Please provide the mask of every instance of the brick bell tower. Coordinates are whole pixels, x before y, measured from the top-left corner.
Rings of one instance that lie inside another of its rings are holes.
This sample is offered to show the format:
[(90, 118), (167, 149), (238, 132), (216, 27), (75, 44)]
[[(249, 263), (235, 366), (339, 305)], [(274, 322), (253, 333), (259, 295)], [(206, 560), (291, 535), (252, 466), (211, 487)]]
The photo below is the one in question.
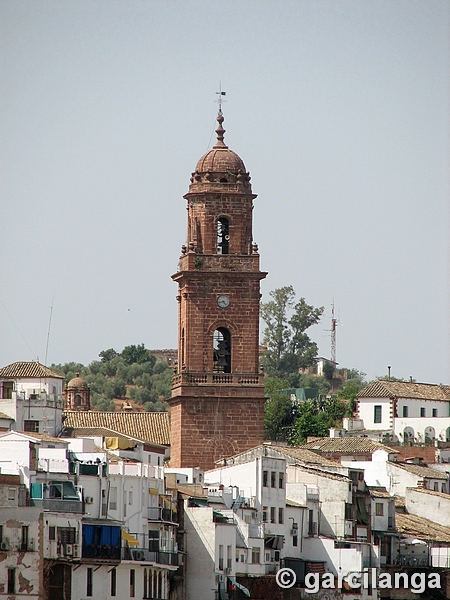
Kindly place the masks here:
[(260, 281), (268, 274), (260, 271), (258, 248), (252, 239), (252, 215), (254, 195), (251, 188), (250, 177), (241, 158), (224, 144), (223, 114), (219, 108), (216, 145), (198, 161), (186, 196), (188, 215), (187, 245), (182, 247), (178, 272), (171, 277), (178, 285), (178, 366), (173, 378), (172, 397), (169, 402), (171, 409), (171, 466), (213, 468), (216, 461), (263, 443), (264, 377), (259, 368), (259, 325)]

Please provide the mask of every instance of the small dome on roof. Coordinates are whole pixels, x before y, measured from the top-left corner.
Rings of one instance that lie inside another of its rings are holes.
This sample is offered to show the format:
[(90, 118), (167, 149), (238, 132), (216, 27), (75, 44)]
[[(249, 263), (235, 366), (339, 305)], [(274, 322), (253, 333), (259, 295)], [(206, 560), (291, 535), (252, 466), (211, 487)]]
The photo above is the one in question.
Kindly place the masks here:
[(67, 386), (69, 388), (86, 388), (87, 384), (84, 379), (83, 379), (79, 377), (79, 372), (76, 372), (76, 377), (70, 380)]
[(217, 140), (213, 148), (200, 158), (196, 166), (196, 172), (200, 173), (211, 172), (216, 172), (225, 173), (230, 172), (235, 174), (239, 173), (245, 173), (245, 166), (241, 158), (234, 152), (227, 147), (224, 142), (224, 135), (225, 131), (222, 125), (224, 118), (220, 111), (217, 120), (219, 124), (216, 130)]

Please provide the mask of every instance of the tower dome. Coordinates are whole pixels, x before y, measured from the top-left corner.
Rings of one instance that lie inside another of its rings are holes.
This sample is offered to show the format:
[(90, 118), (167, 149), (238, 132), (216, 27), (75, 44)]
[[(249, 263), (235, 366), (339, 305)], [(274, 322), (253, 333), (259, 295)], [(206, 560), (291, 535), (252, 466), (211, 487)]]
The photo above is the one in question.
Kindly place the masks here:
[(79, 372), (77, 372), (75, 378), (71, 379), (67, 385), (68, 388), (86, 388), (87, 384), (84, 379), (81, 378)]
[(217, 117), (218, 126), (215, 131), (217, 135), (216, 143), (213, 148), (201, 157), (197, 163), (195, 170), (192, 174), (189, 192), (196, 192), (201, 191), (206, 185), (211, 192), (211, 186), (217, 186), (217, 192), (224, 192), (224, 185), (232, 186), (232, 191), (251, 192), (250, 177), (241, 158), (224, 143), (224, 136), (225, 130), (222, 125), (224, 119), (221, 109)]
[(85, 380), (80, 377), (78, 371), (75, 378), (71, 379), (63, 391), (65, 410), (81, 410), (85, 411), (90, 410), (90, 390)]

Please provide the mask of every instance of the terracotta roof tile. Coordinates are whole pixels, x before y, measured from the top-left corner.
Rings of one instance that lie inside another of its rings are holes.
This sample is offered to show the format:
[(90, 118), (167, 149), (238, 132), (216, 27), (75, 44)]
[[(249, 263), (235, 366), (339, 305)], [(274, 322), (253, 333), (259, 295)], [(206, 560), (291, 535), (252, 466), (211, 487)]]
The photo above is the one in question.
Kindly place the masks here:
[(433, 384), (404, 382), (390, 381), (381, 380), (383, 381), (374, 381), (357, 393), (357, 398), (389, 398), (394, 397), (423, 399), (434, 400), (443, 400), (450, 401), (450, 386)]
[(89, 411), (64, 411), (65, 420), (63, 424), (65, 429), (108, 429), (149, 443), (153, 443), (168, 446), (170, 445), (170, 433), (169, 414), (165, 412), (111, 412)]
[(431, 540), (437, 542), (441, 542), (450, 543), (450, 528), (440, 525), (422, 517), (410, 514), (404, 514), (396, 511), (395, 520), (397, 531), (405, 537), (412, 537), (423, 540)]
[(341, 466), (339, 462), (331, 460), (311, 450), (300, 447), (290, 447), (270, 445), (268, 448), (282, 454), (288, 458), (288, 464), (290, 459), (292, 459), (308, 466), (314, 466), (329, 467), (334, 469)]
[(299, 448), (303, 448), (317, 452), (326, 453), (334, 453), (351, 454), (360, 453), (369, 454), (381, 449), (389, 453), (397, 453), (397, 451), (383, 444), (371, 440), (365, 437), (345, 437), (341, 438), (320, 438), (304, 444)]
[(0, 419), (7, 419), (12, 421), (16, 420), (15, 419), (6, 414), (2, 412), (0, 412)]
[(57, 373), (36, 361), (30, 362), (15, 362), (0, 369), (0, 378), (41, 378), (39, 379), (51, 378), (64, 379), (64, 376)]
[(413, 474), (423, 478), (443, 480), (447, 482), (448, 476), (447, 474), (423, 465), (412, 464), (403, 462), (396, 461), (389, 464), (395, 467), (396, 466)]
[(406, 489), (411, 489), (415, 492), (423, 493), (425, 494), (437, 496), (443, 498), (447, 500), (450, 500), (450, 494), (433, 490), (431, 490), (423, 488), (408, 488)]

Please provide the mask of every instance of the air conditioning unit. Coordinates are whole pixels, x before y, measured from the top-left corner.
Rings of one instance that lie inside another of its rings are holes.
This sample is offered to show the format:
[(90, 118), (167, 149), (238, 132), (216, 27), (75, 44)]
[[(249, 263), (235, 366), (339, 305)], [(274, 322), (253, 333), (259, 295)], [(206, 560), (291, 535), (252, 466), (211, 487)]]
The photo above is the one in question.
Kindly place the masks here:
[(216, 574), (216, 583), (224, 583), (226, 579), (225, 575), (223, 574)]
[(290, 535), (294, 536), (298, 536), (298, 530), (296, 527), (294, 530), (294, 528), (290, 530)]
[(8, 538), (5, 538), (1, 541), (0, 545), (0, 549), (6, 551), (10, 550), (9, 549), (9, 540)]
[(79, 558), (80, 556), (80, 546), (78, 544), (74, 544), (73, 547), (73, 558)]
[(88, 504), (92, 504), (94, 500), (93, 497), (91, 497), (87, 496), (86, 498), (85, 496), (85, 503)]
[(67, 544), (65, 545), (64, 554), (67, 556), (72, 556), (73, 554), (73, 545), (71, 544)]
[(133, 551), (133, 559), (139, 561), (145, 560), (145, 555), (143, 551), (141, 550), (137, 550)]

